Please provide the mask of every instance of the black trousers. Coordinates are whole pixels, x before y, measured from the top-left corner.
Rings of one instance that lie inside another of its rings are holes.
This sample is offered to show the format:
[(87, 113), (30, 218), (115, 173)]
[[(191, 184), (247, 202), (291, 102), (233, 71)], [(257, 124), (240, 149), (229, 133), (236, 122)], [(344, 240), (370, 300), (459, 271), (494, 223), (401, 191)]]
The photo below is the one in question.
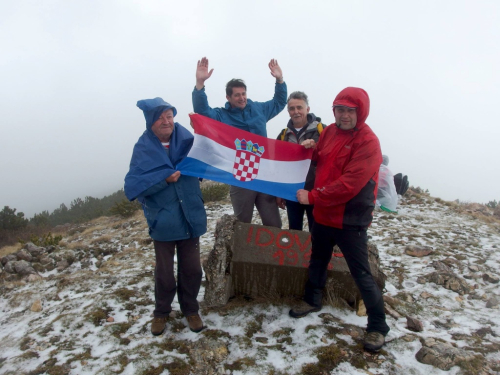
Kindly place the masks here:
[(286, 205), (287, 213), (289, 224), (289, 229), (298, 230), (303, 230), (303, 225), (304, 211), (307, 215), (309, 231), (311, 232), (314, 222), (313, 211), (314, 205), (306, 205), (293, 201), (286, 200)]
[[(200, 289), (202, 277), (202, 271), (200, 259), (199, 237), (190, 239), (165, 242), (155, 240), (154, 245), (156, 257), (155, 278), (155, 304), (154, 317), (163, 317), (168, 316), (172, 309), (171, 305), (175, 296), (176, 292), (182, 313), (186, 316), (197, 314), (199, 309), (197, 298)], [(174, 256), (177, 247), (177, 285), (174, 274)]]
[(368, 319), (367, 332), (375, 331), (386, 335), (390, 329), (386, 323), (383, 298), (380, 290), (371, 273), (368, 260), (367, 234), (365, 229), (351, 230), (334, 228), (315, 223), (312, 232), (312, 250), (309, 268), (309, 277), (306, 284), (304, 300), (311, 305), (321, 307), (322, 294), (327, 278), (327, 267), (332, 255), (334, 245), (338, 245), (343, 254), (355, 283), (359, 289), (367, 311)]

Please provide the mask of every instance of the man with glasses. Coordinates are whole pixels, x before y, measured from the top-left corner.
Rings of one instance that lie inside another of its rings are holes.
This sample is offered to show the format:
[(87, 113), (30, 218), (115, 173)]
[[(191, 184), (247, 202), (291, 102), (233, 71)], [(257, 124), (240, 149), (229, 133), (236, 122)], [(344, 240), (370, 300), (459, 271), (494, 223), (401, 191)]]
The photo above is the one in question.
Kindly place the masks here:
[(312, 250), (304, 298), (297, 306), (290, 310), (290, 317), (301, 318), (322, 308), (322, 295), (327, 279), (327, 268), (331, 258), (334, 246), (338, 245), (344, 256), (352, 276), (361, 293), (368, 315), (367, 333), (364, 344), (366, 350), (376, 352), (385, 344), (385, 337), (389, 330), (385, 317), (384, 304), (381, 292), (372, 276), (368, 260), (367, 237), (367, 229), (371, 222), (376, 199), (379, 168), (382, 161), (382, 156), (378, 138), (365, 122), (369, 112), (369, 96), (363, 89), (348, 87), (339, 93), (333, 103), (335, 123), (325, 128), (314, 151), (312, 159), (317, 163), (314, 187), (311, 191), (301, 189), (297, 193), (298, 201), (303, 204), (315, 204), (313, 213), (315, 221), (312, 231)]

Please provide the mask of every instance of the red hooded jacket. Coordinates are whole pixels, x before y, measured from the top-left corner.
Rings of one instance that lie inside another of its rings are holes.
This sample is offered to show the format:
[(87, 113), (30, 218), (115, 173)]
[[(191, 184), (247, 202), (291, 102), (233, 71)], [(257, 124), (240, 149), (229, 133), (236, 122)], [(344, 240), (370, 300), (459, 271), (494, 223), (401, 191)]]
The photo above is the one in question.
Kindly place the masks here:
[(323, 225), (343, 229), (352, 229), (369, 226), (371, 222), (377, 191), (379, 169), (382, 162), (382, 156), (379, 141), (377, 137), (365, 122), (369, 112), (369, 98), (367, 93), (361, 88), (348, 87), (338, 94), (333, 104), (357, 108), (357, 124), (352, 130), (342, 130), (334, 124), (325, 128), (321, 135), (312, 157), (313, 162), (317, 163), (315, 184), (313, 190), (308, 195), (310, 204), (314, 204), (313, 214), (316, 222)]

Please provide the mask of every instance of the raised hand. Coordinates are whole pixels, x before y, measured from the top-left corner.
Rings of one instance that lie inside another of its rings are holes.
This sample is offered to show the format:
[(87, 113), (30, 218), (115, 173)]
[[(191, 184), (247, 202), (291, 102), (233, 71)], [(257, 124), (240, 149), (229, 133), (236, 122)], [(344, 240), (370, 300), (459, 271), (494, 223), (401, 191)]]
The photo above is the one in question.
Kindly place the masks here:
[(209, 62), (207, 58), (205, 57), (204, 57), (200, 60), (198, 60), (196, 74), (196, 88), (199, 90), (203, 88), (205, 80), (207, 80), (211, 76), (214, 69), (208, 70), (209, 66)]
[(283, 74), (281, 68), (278, 63), (277, 60), (273, 59), (269, 62), (269, 67), (271, 75), (276, 78), (277, 82), (282, 83), (283, 81)]

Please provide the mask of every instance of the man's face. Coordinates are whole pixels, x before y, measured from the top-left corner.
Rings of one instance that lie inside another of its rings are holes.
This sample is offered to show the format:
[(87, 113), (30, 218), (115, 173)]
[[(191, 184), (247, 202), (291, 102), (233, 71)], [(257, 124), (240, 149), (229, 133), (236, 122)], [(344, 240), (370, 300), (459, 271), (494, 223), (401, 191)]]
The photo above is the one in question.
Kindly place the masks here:
[(357, 117), (356, 108), (353, 108), (341, 106), (335, 106), (333, 110), (337, 126), (344, 130), (348, 130), (353, 129), (356, 125), (357, 121)]
[(236, 108), (244, 109), (246, 107), (247, 103), (246, 89), (243, 87), (234, 87), (232, 90), (232, 95), (230, 96), (226, 96), (228, 102), (230, 103), (231, 107)]
[(163, 112), (159, 118), (153, 123), (152, 128), (153, 133), (163, 142), (168, 142), (173, 131), (174, 127), (174, 122), (173, 109), (168, 110)]
[(307, 123), (307, 115), (311, 109), (307, 105), (305, 101), (300, 99), (290, 99), (288, 102), (287, 108), (294, 127), (299, 128), (305, 126)]

